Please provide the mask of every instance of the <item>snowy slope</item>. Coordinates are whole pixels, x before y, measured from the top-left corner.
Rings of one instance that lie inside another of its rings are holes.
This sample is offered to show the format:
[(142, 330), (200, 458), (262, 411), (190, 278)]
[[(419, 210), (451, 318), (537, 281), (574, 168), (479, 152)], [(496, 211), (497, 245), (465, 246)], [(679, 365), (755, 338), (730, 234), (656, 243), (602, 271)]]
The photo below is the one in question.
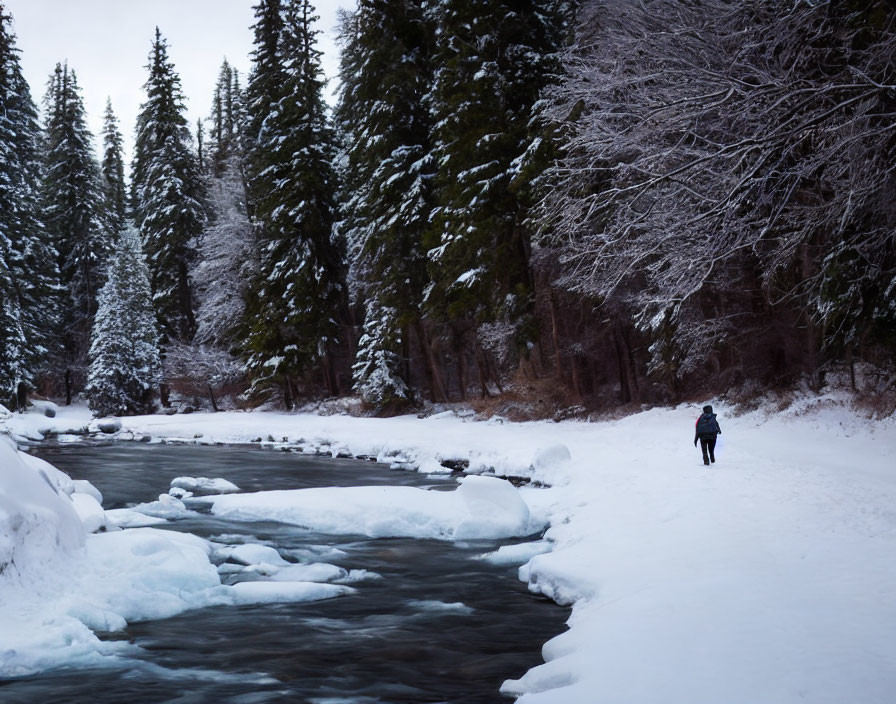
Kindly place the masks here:
[[(691, 440), (699, 408), (655, 409), (610, 423), (510, 423), (473, 421), (448, 414), (427, 418), (370, 419), (267, 413), (202, 414), (125, 418), (123, 433), (200, 442), (248, 442), (261, 438), (317, 451), (374, 456), (403, 468), (445, 472), (441, 460), (468, 460), (471, 471), (527, 476), (551, 487), (521, 489), (533, 522), (550, 521), (551, 552), (535, 555), (519, 572), (533, 589), (574, 607), (569, 630), (544, 646), (546, 663), (503, 687), (526, 704), (668, 703), (842, 702), (890, 703), (896, 690), (896, 427), (892, 419), (871, 423), (831, 399), (821, 398), (795, 404), (784, 413), (762, 411), (734, 418), (724, 406), (716, 408), (723, 431), (714, 467), (705, 469)], [(64, 412), (51, 422), (74, 424), (77, 420)]]

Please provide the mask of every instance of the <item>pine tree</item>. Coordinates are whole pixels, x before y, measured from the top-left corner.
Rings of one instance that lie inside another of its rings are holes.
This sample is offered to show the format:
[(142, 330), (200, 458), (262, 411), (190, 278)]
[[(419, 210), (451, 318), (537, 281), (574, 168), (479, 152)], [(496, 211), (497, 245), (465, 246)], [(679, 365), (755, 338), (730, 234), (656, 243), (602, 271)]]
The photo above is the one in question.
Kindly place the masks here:
[(29, 383), (31, 375), (28, 365), (27, 344), (24, 330), (21, 323), (22, 313), (18, 293), (13, 285), (14, 279), (5, 260), (9, 253), (9, 242), (0, 240), (0, 403), (14, 409), (18, 407), (18, 397), (21, 385)]
[[(333, 364), (333, 355), (345, 306), (341, 248), (333, 237), (335, 178), (333, 167), (335, 143), (322, 94), (324, 82), (312, 23), (317, 19), (308, 0), (291, 0), (283, 4), (269, 1), (257, 5), (255, 68), (249, 85), (249, 123), (251, 152), (248, 164), (253, 213), (259, 224), (259, 271), (250, 297), (247, 369), (256, 380), (279, 383), (288, 405), (295, 398), (299, 385), (315, 368), (320, 366), (328, 389), (335, 394), (339, 384)], [(280, 77), (280, 84), (270, 79), (272, 75)], [(279, 27), (279, 36), (268, 36)]]
[(240, 152), (241, 130), (240, 95), (238, 71), (225, 59), (222, 64), (213, 94), (209, 144), (207, 149), (211, 173), (216, 177), (220, 177), (226, 168), (229, 160)]
[(105, 215), (108, 229), (117, 236), (125, 227), (127, 215), (127, 194), (125, 180), (123, 153), (123, 140), (119, 127), (118, 120), (112, 108), (111, 99), (107, 99), (106, 107), (104, 115), (102, 160), (101, 167)]
[(527, 216), (526, 203), (520, 198), (519, 165), (531, 145), (530, 124), (534, 104), (549, 75), (560, 39), (562, 23), (557, 4), (550, 0), (529, 0), (511, 3), (504, 0), (448, 0), (433, 7), (438, 38), (433, 62), (439, 67), (430, 99), (434, 123), (433, 156), (439, 167), (435, 184), (437, 205), (426, 241), (433, 284), (427, 298), (427, 310), (436, 318), (450, 324), (467, 348), (472, 344), (467, 333), (483, 323), (502, 322), (514, 329), (519, 350), (531, 339), (530, 326), (532, 285), (529, 269), (529, 235), (525, 223)]
[(75, 72), (65, 64), (58, 64), (49, 81), (46, 102), (45, 165), (42, 192), (44, 221), (58, 252), (61, 280), (67, 300), (64, 307), (63, 328), (68, 369), (79, 368), (87, 351), (89, 332), (96, 309), (96, 300), (101, 281), (101, 271), (110, 250), (111, 238), (103, 223), (103, 199), (99, 169), (94, 157), (91, 135), (87, 127), (86, 116)]
[(189, 270), (194, 254), (192, 242), (201, 232), (205, 222), (201, 172), (192, 149), (180, 79), (168, 57), (167, 43), (157, 28), (149, 58), (149, 77), (144, 87), (147, 97), (138, 114), (134, 161), (132, 165), (132, 197), (135, 221), (141, 231), (148, 260), (154, 302), (163, 337), (189, 340), (196, 329)]
[(0, 10), (0, 349), (0, 401), (16, 405), (23, 391), (33, 387), (38, 377), (46, 368), (49, 354), (54, 351), (58, 325), (58, 272), (55, 250), (50, 242), (40, 217), (39, 195), (40, 181), (40, 131), (37, 112), (22, 72), (14, 36), (10, 28), (11, 17)]
[(106, 272), (107, 279), (99, 295), (99, 306), (91, 337), (89, 376), (86, 391), (90, 408), (98, 415), (131, 415), (152, 412), (153, 389), (160, 381), (160, 364), (159, 343), (151, 292), (148, 269), (141, 248), (140, 235), (131, 227), (121, 233)]
[(379, 408), (400, 408), (411, 401), (412, 395), (404, 370), (406, 363), (403, 356), (401, 329), (396, 323), (398, 311), (381, 306), (378, 299), (374, 298), (367, 305), (362, 337), (358, 340), (358, 348), (353, 369), (354, 388), (364, 402)]
[(264, 204), (275, 180), (272, 167), (274, 161), (272, 153), (276, 144), (274, 126), (279, 123), (280, 101), (285, 97), (286, 77), (281, 48), (281, 39), (283, 32), (282, 0), (261, 0), (255, 7), (253, 66), (246, 91), (246, 167), (250, 214), (254, 215), (256, 205), (267, 211), (274, 210), (272, 206)]
[(354, 370), (355, 387), (367, 402), (379, 406), (400, 404), (410, 401), (408, 366), (403, 353), (413, 330), (422, 339), (421, 305), (427, 278), (423, 239), (432, 206), (429, 184), (434, 167), (429, 156), (429, 117), (424, 100), (432, 81), (430, 62), (431, 32), (419, 2), (408, 0), (362, 0), (354, 14), (347, 16), (342, 29), (342, 91), (337, 117), (345, 146), (341, 232), (351, 253), (351, 284), (353, 296), (364, 303), (366, 311), (363, 333), (359, 341)]

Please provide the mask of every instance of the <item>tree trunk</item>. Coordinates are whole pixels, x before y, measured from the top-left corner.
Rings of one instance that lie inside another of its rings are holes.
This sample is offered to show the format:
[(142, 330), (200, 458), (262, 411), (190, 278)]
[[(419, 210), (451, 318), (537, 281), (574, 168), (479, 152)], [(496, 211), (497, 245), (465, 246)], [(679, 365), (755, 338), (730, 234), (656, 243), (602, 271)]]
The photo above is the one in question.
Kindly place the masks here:
[(217, 413), (219, 411), (211, 384), (208, 382), (207, 387), (209, 396), (213, 411)]
[(857, 389), (855, 370), (855, 365), (853, 351), (851, 347), (848, 347), (846, 353), (847, 361), (849, 369), (849, 373), (851, 388), (854, 393)]
[(622, 347), (622, 342), (618, 330), (614, 330), (612, 337), (616, 354), (620, 388), (619, 400), (621, 404), (629, 403), (632, 399), (631, 390), (629, 384), (627, 365)]
[(66, 406), (70, 406), (72, 402), (72, 376), (71, 369), (67, 368), (64, 375), (65, 390), (66, 400)]
[(565, 385), (566, 383), (564, 378), (562, 356), (560, 348), (560, 341), (555, 297), (552, 289), (549, 294), (552, 337), (555, 359), (555, 370), (559, 381)]
[(476, 346), (476, 362), (482, 397), (484, 399), (492, 397), (487, 385), (488, 377), (488, 368), (484, 353), (477, 341)]
[[(817, 342), (817, 336), (816, 327), (811, 315), (808, 310), (803, 310), (806, 323), (805, 348), (806, 354), (806, 363), (809, 379), (809, 387), (817, 393), (821, 388), (821, 383), (818, 373)], [(800, 246), (801, 270), (803, 281), (809, 280), (813, 269), (808, 245), (804, 243)]]
[(460, 395), (460, 401), (466, 401), (467, 373), (465, 355), (462, 347), (459, 343), (455, 345), (455, 351), (457, 355), (457, 366), (459, 379)]
[(425, 357), (428, 381), (430, 386), (431, 396), (433, 402), (448, 402), (440, 372), (430, 341), (421, 320), (418, 317), (415, 321), (415, 327), (420, 345)]

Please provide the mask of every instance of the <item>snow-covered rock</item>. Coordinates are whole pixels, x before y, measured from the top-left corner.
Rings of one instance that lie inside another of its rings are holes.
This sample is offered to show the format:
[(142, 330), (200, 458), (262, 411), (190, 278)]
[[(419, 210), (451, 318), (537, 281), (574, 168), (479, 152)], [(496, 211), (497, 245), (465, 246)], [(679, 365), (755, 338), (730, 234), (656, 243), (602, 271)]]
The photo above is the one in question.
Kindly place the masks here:
[(181, 476), (183, 477), (177, 477), (171, 481), (170, 486), (176, 488), (191, 492), (196, 495), (219, 494), (233, 493), (241, 491), (239, 487), (231, 482), (223, 478), (191, 477)]
[(48, 418), (55, 418), (59, 411), (59, 406), (51, 401), (33, 399), (30, 403), (28, 411), (35, 412), (43, 415)]
[(243, 544), (227, 549), (225, 553), (220, 550), (216, 551), (216, 555), (223, 555), (228, 560), (245, 565), (265, 564), (274, 565), (288, 565), (287, 561), (282, 558), (276, 549), (268, 546), (256, 544)]
[(85, 530), (89, 533), (93, 533), (106, 528), (106, 517), (101, 505), (93, 496), (81, 493), (75, 493), (71, 495), (71, 500)]
[(536, 452), (532, 462), (533, 471), (537, 473), (543, 473), (559, 466), (564, 465), (570, 462), (572, 458), (569, 448), (566, 445), (557, 443), (540, 449)]
[(110, 417), (108, 418), (104, 418), (96, 421), (95, 425), (100, 432), (107, 434), (113, 434), (121, 430), (122, 426), (120, 418)]
[[(92, 497), (101, 505), (103, 501), (103, 497), (100, 491), (92, 484), (86, 480), (71, 480), (74, 492), (82, 494), (86, 494)], [(68, 476), (56, 469), (56, 471), (64, 477)]]

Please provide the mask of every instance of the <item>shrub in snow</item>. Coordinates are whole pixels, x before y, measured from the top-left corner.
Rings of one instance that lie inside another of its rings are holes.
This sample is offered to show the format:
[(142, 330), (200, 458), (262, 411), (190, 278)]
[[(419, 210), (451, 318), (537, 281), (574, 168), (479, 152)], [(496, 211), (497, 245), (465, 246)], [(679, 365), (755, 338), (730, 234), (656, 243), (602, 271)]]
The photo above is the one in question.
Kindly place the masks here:
[(157, 332), (147, 267), (144, 260), (138, 235), (134, 229), (129, 229), (122, 234), (109, 264), (106, 283), (99, 293), (99, 306), (91, 337), (90, 367), (86, 392), (90, 408), (98, 415), (130, 415), (151, 412), (153, 391), (160, 379), (160, 359)]

